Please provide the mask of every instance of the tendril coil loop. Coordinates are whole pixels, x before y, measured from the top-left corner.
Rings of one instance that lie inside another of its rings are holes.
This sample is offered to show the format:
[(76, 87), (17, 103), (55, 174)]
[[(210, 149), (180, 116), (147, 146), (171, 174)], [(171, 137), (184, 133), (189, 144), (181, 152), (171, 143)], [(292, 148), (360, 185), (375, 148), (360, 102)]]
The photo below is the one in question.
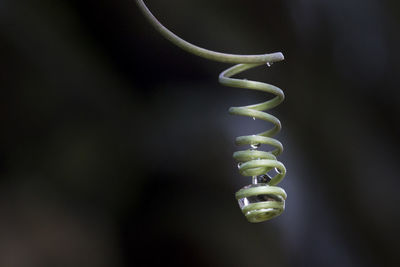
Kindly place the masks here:
[[(251, 149), (241, 150), (233, 153), (233, 157), (238, 163), (240, 175), (252, 177), (252, 184), (245, 187), (236, 192), (236, 198), (243, 213), (250, 222), (261, 222), (277, 216), (283, 212), (285, 206), (286, 192), (281, 188), (276, 186), (284, 177), (286, 173), (285, 166), (277, 160), (277, 156), (281, 154), (283, 150), (282, 144), (277, 140), (273, 138), (281, 129), (281, 123), (277, 118), (265, 111), (273, 108), (280, 104), (284, 99), (284, 93), (280, 88), (266, 83), (242, 79), (232, 78), (233, 76), (250, 69), (263, 65), (271, 66), (272, 63), (284, 60), (283, 54), (279, 52), (277, 53), (254, 55), (241, 55), (221, 53), (205, 49), (192, 44), (182, 39), (170, 31), (159, 22), (148, 9), (142, 0), (136, 0), (137, 4), (151, 24), (167, 39), (179, 47), (195, 55), (220, 62), (236, 64), (222, 72), (219, 76), (219, 81), (222, 85), (261, 91), (270, 94), (274, 94), (273, 98), (262, 103), (240, 107), (232, 107), (228, 110), (230, 114), (250, 117), (272, 123), (273, 127), (266, 131), (257, 134), (237, 137), (235, 143), (239, 146), (250, 145)], [(272, 146), (274, 149), (270, 151), (262, 151), (257, 148), (262, 144)], [(273, 170), (277, 171), (275, 175), (271, 176), (268, 173)]]
[[(273, 124), (272, 128), (264, 132), (253, 135), (241, 136), (236, 138), (236, 145), (241, 146), (246, 145), (250, 145), (251, 149), (238, 151), (233, 154), (234, 159), (239, 162), (238, 166), (240, 174), (253, 177), (253, 184), (245, 187), (236, 193), (236, 197), (246, 218), (251, 222), (261, 222), (275, 217), (283, 212), (287, 195), (284, 190), (273, 185), (278, 184), (284, 177), (286, 173), (286, 167), (275, 158), (283, 152), (283, 146), (279, 141), (273, 138), (281, 129), (281, 123), (276, 117), (263, 111), (274, 108), (284, 100), (284, 94), (282, 90), (275, 86), (262, 82), (231, 78), (233, 76), (252, 68), (257, 67), (264, 64), (238, 64), (220, 73), (219, 80), (222, 85), (261, 91), (275, 95), (273, 98), (264, 102), (257, 104), (240, 107), (232, 107), (228, 110), (230, 114), (250, 117), (266, 121)], [(262, 143), (276, 148), (271, 151), (261, 151), (257, 149)], [(256, 177), (265, 175), (271, 180), (266, 183), (259, 184)], [(267, 174), (275, 168), (277, 174), (272, 177)]]

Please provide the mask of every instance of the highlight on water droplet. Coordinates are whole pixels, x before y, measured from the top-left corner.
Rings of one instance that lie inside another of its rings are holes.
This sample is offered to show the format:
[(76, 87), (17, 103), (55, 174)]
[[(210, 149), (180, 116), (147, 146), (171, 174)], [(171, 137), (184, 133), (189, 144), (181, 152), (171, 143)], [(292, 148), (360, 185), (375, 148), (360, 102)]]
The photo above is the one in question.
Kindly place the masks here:
[(269, 67), (271, 67), (273, 63), (272, 62), (268, 62), (265, 64)]
[(254, 121), (255, 119), (255, 117), (251, 117), (253, 118)]
[(259, 144), (252, 144), (249, 146), (253, 149), (258, 149), (259, 148), (261, 144), (257, 143)]
[(239, 170), (242, 163), (240, 161), (237, 166), (238, 168)]

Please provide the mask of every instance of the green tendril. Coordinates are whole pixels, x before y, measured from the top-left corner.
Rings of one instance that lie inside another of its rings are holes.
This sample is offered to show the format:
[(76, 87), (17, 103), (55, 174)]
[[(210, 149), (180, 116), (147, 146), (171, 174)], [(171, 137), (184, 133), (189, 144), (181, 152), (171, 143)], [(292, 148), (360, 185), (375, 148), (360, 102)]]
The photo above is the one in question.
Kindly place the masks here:
[[(239, 190), (236, 194), (236, 198), (241, 206), (242, 211), (246, 217), (251, 222), (261, 222), (275, 217), (283, 212), (285, 205), (286, 193), (282, 188), (274, 186), (280, 182), (284, 177), (286, 173), (285, 166), (275, 158), (283, 152), (283, 146), (279, 141), (273, 138), (281, 129), (281, 123), (277, 118), (270, 114), (263, 112), (278, 106), (284, 99), (284, 93), (280, 88), (266, 83), (243, 79), (231, 78), (244, 71), (263, 65), (270, 66), (272, 63), (284, 60), (283, 54), (279, 52), (275, 53), (255, 55), (242, 55), (222, 53), (213, 51), (196, 46), (180, 38), (161, 24), (153, 15), (142, 0), (136, 0), (136, 2), (149, 22), (167, 39), (184, 50), (195, 55), (211, 60), (220, 62), (237, 64), (222, 72), (219, 76), (219, 81), (222, 85), (241, 88), (262, 91), (275, 96), (270, 100), (257, 104), (240, 107), (230, 107), (229, 114), (245, 116), (266, 121), (274, 125), (271, 129), (257, 134), (237, 137), (235, 143), (239, 146), (250, 145), (251, 148), (235, 152), (232, 157), (239, 163), (238, 167), (241, 175), (253, 177), (253, 184)], [(265, 144), (275, 148), (270, 151), (260, 151), (256, 149), (262, 144)], [(263, 181), (259, 184), (257, 177), (264, 177), (268, 177), (269, 181)], [(268, 173), (274, 169), (277, 173), (271, 177)]]

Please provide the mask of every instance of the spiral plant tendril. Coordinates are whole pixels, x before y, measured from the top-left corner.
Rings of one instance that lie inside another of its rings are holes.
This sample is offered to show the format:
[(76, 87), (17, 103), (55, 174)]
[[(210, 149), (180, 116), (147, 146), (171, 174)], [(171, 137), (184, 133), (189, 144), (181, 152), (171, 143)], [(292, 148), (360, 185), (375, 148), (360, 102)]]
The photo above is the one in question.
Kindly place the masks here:
[[(224, 71), (219, 75), (219, 82), (223, 85), (261, 91), (275, 95), (270, 100), (257, 104), (240, 107), (232, 107), (228, 110), (230, 114), (245, 116), (266, 121), (273, 124), (272, 128), (264, 132), (253, 135), (241, 136), (236, 138), (236, 145), (241, 146), (250, 145), (249, 149), (238, 151), (233, 154), (233, 158), (237, 161), (240, 175), (252, 177), (252, 184), (245, 187), (236, 192), (236, 198), (243, 213), (250, 222), (260, 222), (268, 220), (279, 215), (283, 212), (287, 195), (283, 189), (274, 185), (278, 184), (285, 176), (286, 170), (283, 164), (277, 160), (277, 156), (283, 152), (283, 146), (279, 141), (273, 138), (281, 129), (280, 121), (275, 117), (263, 111), (274, 108), (284, 100), (284, 93), (280, 88), (266, 83), (242, 79), (232, 78), (233, 76), (250, 69), (263, 65), (271, 66), (272, 63), (284, 60), (283, 54), (279, 52), (277, 53), (254, 55), (241, 55), (221, 53), (205, 49), (194, 45), (185, 41), (170, 31), (159, 22), (151, 13), (142, 0), (136, 0), (137, 4), (151, 24), (167, 39), (181, 48), (193, 54), (212, 60), (227, 63), (237, 64)], [(258, 150), (261, 144), (265, 144), (275, 148), (270, 151), (262, 151)]]

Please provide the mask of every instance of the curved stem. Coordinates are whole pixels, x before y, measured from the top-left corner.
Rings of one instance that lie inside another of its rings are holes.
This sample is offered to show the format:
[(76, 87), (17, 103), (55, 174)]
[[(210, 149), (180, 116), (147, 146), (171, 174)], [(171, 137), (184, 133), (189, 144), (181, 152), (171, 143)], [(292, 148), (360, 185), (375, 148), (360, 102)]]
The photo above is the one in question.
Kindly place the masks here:
[[(245, 145), (249, 145), (253, 148), (235, 152), (233, 156), (239, 163), (238, 167), (240, 173), (244, 176), (252, 176), (253, 181), (253, 185), (245, 187), (236, 193), (236, 197), (242, 210), (246, 217), (251, 222), (259, 222), (267, 220), (277, 216), (283, 212), (285, 205), (286, 194), (284, 190), (273, 185), (278, 184), (284, 177), (286, 173), (286, 167), (275, 158), (282, 152), (283, 148), (282, 144), (277, 140), (273, 138), (281, 129), (281, 124), (278, 119), (265, 111), (275, 107), (281, 103), (284, 99), (284, 92), (279, 88), (270, 84), (244, 79), (231, 78), (242, 72), (259, 66), (265, 64), (283, 60), (284, 58), (281, 52), (276, 53), (256, 55), (241, 55), (221, 53), (205, 49), (192, 44), (182, 39), (170, 31), (159, 22), (151, 13), (142, 0), (136, 0), (136, 2), (146, 17), (155, 28), (166, 38), (179, 47), (195, 55), (216, 61), (237, 64), (222, 72), (219, 77), (219, 82), (223, 85), (261, 91), (275, 95), (276, 96), (271, 99), (261, 103), (240, 107), (232, 107), (228, 110), (230, 114), (245, 116), (260, 119), (273, 124), (272, 128), (256, 135), (249, 135), (237, 137), (235, 143), (240, 146)], [(265, 144), (276, 148), (271, 151), (260, 151), (256, 150), (261, 144)], [(269, 177), (271, 181), (258, 184), (257, 179), (261, 175)], [(275, 168), (277, 174), (270, 178), (268, 172)], [(257, 197), (257, 201), (249, 203), (249, 199), (253, 197)], [(267, 198), (259, 199), (260, 195)]]
[(222, 53), (213, 51), (199, 47), (186, 41), (179, 37), (169, 30), (158, 21), (150, 11), (144, 3), (143, 0), (136, 0), (137, 4), (151, 24), (167, 39), (179, 47), (188, 52), (207, 59), (227, 63), (264, 63), (271, 62), (269, 63), (280, 61), (284, 59), (283, 53), (279, 52), (267, 54), (253, 55), (242, 55)]

